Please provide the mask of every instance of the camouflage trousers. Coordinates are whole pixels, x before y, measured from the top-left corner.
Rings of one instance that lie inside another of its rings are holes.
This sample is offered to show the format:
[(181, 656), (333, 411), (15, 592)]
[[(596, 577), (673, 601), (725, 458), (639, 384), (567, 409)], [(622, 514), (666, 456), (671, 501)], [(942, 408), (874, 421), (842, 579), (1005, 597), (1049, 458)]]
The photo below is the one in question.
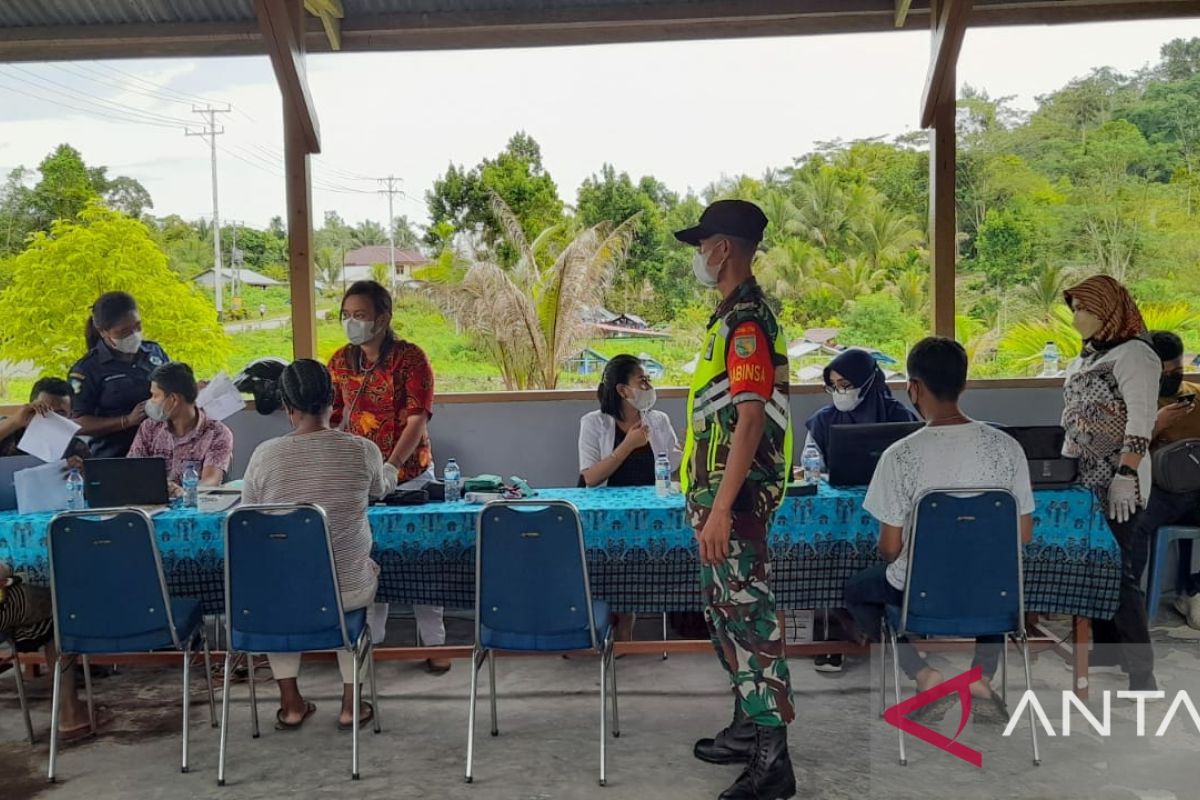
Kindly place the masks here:
[(705, 616), (717, 656), (727, 673), (745, 715), (757, 725), (776, 728), (794, 720), (794, 704), (781, 627), (777, 616), (775, 597), (769, 585), (770, 567), (765, 536), (739, 539), (737, 518), (726, 561), (719, 565), (702, 565), (701, 583), (705, 601)]

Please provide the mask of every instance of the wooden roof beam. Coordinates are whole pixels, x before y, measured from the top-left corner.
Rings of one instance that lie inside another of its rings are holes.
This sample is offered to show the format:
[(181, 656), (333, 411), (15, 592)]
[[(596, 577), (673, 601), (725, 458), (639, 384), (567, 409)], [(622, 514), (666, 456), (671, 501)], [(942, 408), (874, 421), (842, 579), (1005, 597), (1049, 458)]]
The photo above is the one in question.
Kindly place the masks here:
[(255, 5), (259, 24), (283, 99), (285, 113), (298, 124), (308, 153), (320, 153), (320, 133), (316, 111), (307, 82), (303, 41), (294, 33), (297, 26), (292, 15), (304, 15), (300, 0), (256, 0)]
[(942, 0), (938, 5), (938, 15), (933, 35), (933, 54), (922, 97), (921, 127), (927, 129), (933, 125), (938, 104), (942, 102), (953, 102), (955, 90), (955, 68), (961, 48), (972, 6), (972, 0)]

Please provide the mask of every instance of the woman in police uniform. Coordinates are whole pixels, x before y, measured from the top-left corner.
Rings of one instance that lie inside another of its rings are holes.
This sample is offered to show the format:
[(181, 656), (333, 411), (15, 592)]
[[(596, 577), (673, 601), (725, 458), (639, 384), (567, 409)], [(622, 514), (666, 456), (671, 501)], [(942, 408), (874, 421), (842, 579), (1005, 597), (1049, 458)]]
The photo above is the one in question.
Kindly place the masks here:
[(169, 358), (157, 343), (143, 340), (141, 319), (136, 302), (130, 294), (118, 291), (104, 294), (94, 304), (86, 328), (88, 354), (71, 368), (69, 378), (75, 392), (74, 409), (76, 420), (81, 426), (80, 435), (90, 436), (92, 453), (97, 457), (124, 457), (131, 446), (139, 425), (146, 417), (144, 406), (150, 395), (150, 374), (159, 366), (168, 362)]

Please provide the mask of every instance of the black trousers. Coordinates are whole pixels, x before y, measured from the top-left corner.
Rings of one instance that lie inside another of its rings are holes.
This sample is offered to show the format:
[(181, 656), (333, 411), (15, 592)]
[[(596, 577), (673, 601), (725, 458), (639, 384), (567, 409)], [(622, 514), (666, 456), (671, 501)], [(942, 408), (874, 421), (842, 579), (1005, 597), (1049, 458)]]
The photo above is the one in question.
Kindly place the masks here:
[[(1145, 567), (1149, 557), (1149, 544), (1156, 530), (1161, 527), (1172, 525), (1200, 525), (1200, 493), (1170, 493), (1155, 489), (1151, 494), (1146, 508), (1140, 513), (1138, 521), (1138, 535), (1145, 540), (1144, 557), (1140, 569), (1137, 564), (1133, 565), (1140, 576)], [(1191, 575), (1186, 588), (1187, 592), (1192, 595), (1200, 593), (1200, 572)], [(1181, 555), (1190, 555), (1190, 550), (1182, 549)]]
[(1108, 518), (1108, 524), (1121, 550), (1121, 572), (1118, 609), (1112, 620), (1093, 620), (1094, 639), (1097, 644), (1120, 645), (1121, 664), (1131, 676), (1153, 672), (1154, 658), (1150, 640), (1145, 595), (1141, 587), (1141, 578), (1148, 559), (1149, 537), (1141, 521), (1147, 512), (1143, 508), (1124, 524)]

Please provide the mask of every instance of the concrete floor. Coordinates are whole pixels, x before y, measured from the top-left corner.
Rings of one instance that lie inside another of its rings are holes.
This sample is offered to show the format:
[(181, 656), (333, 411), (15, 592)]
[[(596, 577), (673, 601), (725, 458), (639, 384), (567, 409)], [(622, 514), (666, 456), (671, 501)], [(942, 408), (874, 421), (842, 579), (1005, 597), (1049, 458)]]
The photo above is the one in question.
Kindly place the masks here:
[[(416, 663), (379, 663), (383, 735), (362, 734), (362, 781), (349, 781), (350, 736), (334, 729), (340, 684), (334, 665), (306, 665), (300, 685), (319, 710), (300, 732), (273, 731), (275, 689), (260, 686), (261, 739), (251, 739), (246, 685), (234, 687), (227, 787), (216, 786), (217, 731), (209, 727), (199, 679), (192, 709), (191, 773), (179, 774), (178, 671), (129, 669), (96, 682), (97, 701), (111, 710), (115, 722), (98, 739), (62, 749), (59, 785), (45, 783), (48, 691), (37, 689), (33, 703), (40, 744), (31, 748), (25, 742), (10, 672), (0, 678), (0, 799), (104, 800), (108, 798), (305, 798), (344, 797), (503, 799), (600, 798), (607, 800), (715, 798), (738, 774), (738, 768), (705, 765), (691, 757), (691, 742), (718, 729), (728, 719), (730, 696), (713, 658), (706, 655), (630, 656), (619, 661), (622, 736), (609, 741), (609, 786), (598, 787), (598, 666), (594, 658), (502, 658), (498, 667), (500, 737), (488, 736), (485, 675), (476, 747), (475, 784), (463, 783), (469, 674), (463, 660), (447, 676), (429, 676)], [(789, 736), (802, 798), (1082, 798), (1164, 800), (1198, 797), (1195, 760), (1200, 734), (1185, 712), (1176, 717), (1167, 736), (1135, 738), (1135, 705), (1113, 697), (1113, 738), (1103, 739), (1088, 730), (1076, 712), (1071, 737), (1041, 738), (1043, 766), (1031, 766), (1028, 722), (1024, 721), (1005, 739), (999, 727), (969, 723), (957, 740), (985, 754), (978, 769), (910, 737), (908, 767), (897, 765), (896, 732), (878, 718), (876, 660), (856, 662), (837, 678), (816, 674), (806, 659), (793, 662), (798, 719)], [(1181, 620), (1164, 610), (1156, 636), (1160, 679), (1171, 700), (1177, 689), (1188, 688), (1200, 706), (1200, 642), (1179, 639)], [(1059, 658), (1045, 654), (1034, 663), (1035, 686), (1056, 731), (1061, 732), (1060, 690), (1070, 689), (1070, 675)], [(1125, 689), (1123, 677), (1095, 674), (1091, 706), (1099, 715), (1101, 691)], [(940, 654), (933, 659), (950, 676), (967, 669), (966, 654)], [(389, 641), (411, 643), (411, 622), (391, 621)], [(1147, 709), (1147, 734), (1153, 734), (1167, 710), (1165, 702)], [(451, 642), (471, 636), (469, 622), (452, 622)], [(1010, 658), (1014, 696), (1021, 675), (1015, 651)], [(953, 736), (957, 715), (954, 710), (938, 728)]]

